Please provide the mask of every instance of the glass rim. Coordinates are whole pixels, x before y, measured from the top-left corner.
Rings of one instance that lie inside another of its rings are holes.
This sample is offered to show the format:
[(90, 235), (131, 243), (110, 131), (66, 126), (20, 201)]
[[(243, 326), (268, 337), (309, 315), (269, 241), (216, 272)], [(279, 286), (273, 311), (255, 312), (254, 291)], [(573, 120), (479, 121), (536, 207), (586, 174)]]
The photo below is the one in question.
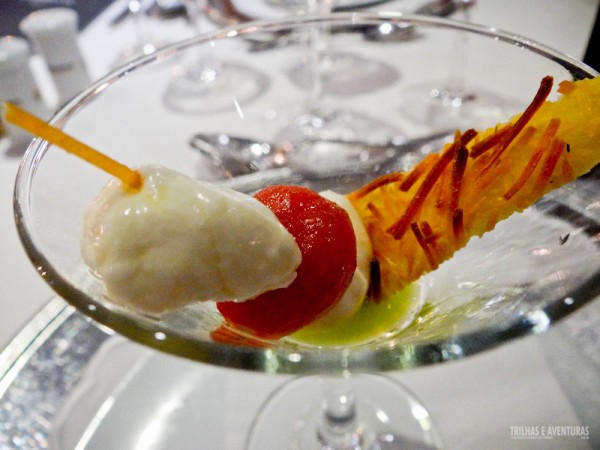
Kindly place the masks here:
[[(375, 349), (358, 349), (334, 347), (322, 347), (312, 350), (239, 346), (206, 340), (197, 340), (162, 326), (153, 320), (135, 313), (127, 314), (115, 313), (110, 305), (99, 302), (74, 286), (55, 269), (36, 244), (35, 233), (30, 227), (29, 189), (37, 168), (49, 146), (48, 142), (35, 138), (27, 149), (17, 172), (13, 200), (15, 222), (20, 239), (33, 265), (54, 291), (86, 316), (128, 338), (161, 351), (202, 362), (233, 368), (276, 373), (302, 374), (338, 370), (383, 371), (412, 368), (469, 356), (519, 337), (544, 331), (552, 324), (590, 302), (600, 295), (600, 268), (592, 277), (565, 296), (563, 301), (557, 301), (538, 311), (539, 317), (524, 316), (501, 330), (482, 330), (428, 343), (393, 346), (382, 346)], [(60, 128), (79, 110), (100, 95), (117, 80), (142, 67), (190, 47), (215, 40), (228, 39), (257, 31), (267, 32), (313, 24), (365, 25), (386, 23), (443, 28), (467, 32), (512, 43), (556, 62), (578, 78), (589, 78), (599, 75), (596, 71), (582, 62), (543, 44), (516, 34), (480, 25), (470, 24), (449, 19), (388, 12), (342, 12), (325, 15), (309, 15), (272, 20), (249, 22), (225, 28), (166, 46), (154, 53), (137, 59), (107, 74), (67, 102), (48, 122)]]

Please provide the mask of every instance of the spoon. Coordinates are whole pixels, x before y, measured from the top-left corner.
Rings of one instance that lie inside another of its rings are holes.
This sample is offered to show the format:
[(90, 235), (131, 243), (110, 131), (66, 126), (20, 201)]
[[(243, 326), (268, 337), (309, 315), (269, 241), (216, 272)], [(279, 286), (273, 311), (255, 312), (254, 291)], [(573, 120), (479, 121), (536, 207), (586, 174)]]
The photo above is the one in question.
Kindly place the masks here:
[[(334, 166), (339, 170), (339, 163), (349, 170), (356, 170), (358, 166), (386, 165), (402, 156), (412, 154), (430, 144), (447, 139), (451, 136), (452, 131), (446, 130), (415, 138), (396, 137), (383, 142), (373, 143), (355, 140), (319, 138), (307, 138), (295, 143), (287, 142), (277, 145), (244, 137), (227, 135), (223, 133), (209, 134), (198, 133), (190, 139), (189, 144), (224, 172), (225, 176), (232, 177), (293, 165), (304, 170), (323, 171)], [(344, 159), (339, 159), (340, 151), (345, 155)]]

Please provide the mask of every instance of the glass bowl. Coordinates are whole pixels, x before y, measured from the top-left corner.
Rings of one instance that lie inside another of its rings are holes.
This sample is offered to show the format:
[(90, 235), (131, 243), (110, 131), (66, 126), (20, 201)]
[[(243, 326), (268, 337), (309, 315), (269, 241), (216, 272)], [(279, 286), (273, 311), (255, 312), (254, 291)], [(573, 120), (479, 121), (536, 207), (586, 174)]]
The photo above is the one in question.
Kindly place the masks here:
[[(52, 124), (119, 161), (132, 167), (158, 163), (194, 177), (222, 184), (249, 193), (271, 184), (295, 184), (347, 193), (389, 170), (407, 170), (441, 142), (417, 146), (384, 163), (354, 154), (342, 164), (304, 164), (299, 170), (278, 161), (262, 166), (257, 163), (235, 177), (220, 158), (206, 155), (189, 144), (197, 133), (221, 135), (219, 152), (237, 152), (222, 136), (242, 136), (261, 142), (275, 142), (290, 123), (291, 111), (304, 105), (308, 94), (290, 81), (290, 69), (314, 58), (304, 40), (311, 29), (328, 30), (327, 45), (332, 50), (351, 53), (378, 63), (351, 74), (343, 85), (327, 85), (327, 71), (319, 72), (322, 83), (321, 103), (329, 110), (352, 112), (380, 124), (367, 139), (374, 142), (399, 142), (431, 135), (431, 124), (406, 123), (398, 105), (402, 88), (418, 81), (435, 80), (450, 67), (448, 47), (456, 34), (468, 34), (469, 71), (465, 82), (481, 86), (516, 105), (515, 113), (529, 105), (543, 76), (550, 75), (557, 81), (596, 77), (596, 71), (569, 57), (526, 38), (488, 28), (445, 20), (389, 13), (343, 13), (326, 16), (297, 17), (271, 22), (247, 23), (172, 45), (110, 73), (68, 102), (51, 120)], [(16, 224), (25, 248), (38, 272), (61, 297), (92, 319), (129, 338), (159, 350), (211, 364), (275, 373), (311, 373), (344, 370), (373, 372), (403, 369), (465, 357), (530, 333), (540, 332), (600, 294), (600, 202), (600, 179), (598, 170), (547, 196), (522, 215), (510, 218), (484, 237), (475, 241), (423, 281), (428, 287), (424, 305), (407, 329), (396, 328), (359, 344), (331, 346), (310, 345), (288, 338), (272, 341), (241, 338), (236, 345), (213, 340), (210, 333), (223, 322), (212, 302), (200, 303), (161, 317), (143, 314), (111, 304), (100, 280), (91, 275), (81, 259), (80, 245), (83, 211), (111, 177), (42, 140), (33, 140), (18, 172), (14, 197)], [(231, 97), (230, 107), (212, 114), (185, 114), (166, 107), (165, 92), (185, 56), (200, 49), (222, 55), (267, 74), (268, 80), (260, 94), (244, 101)], [(395, 27), (411, 27), (410, 37), (380, 41), (369, 38), (373, 29), (383, 30)], [(254, 39), (284, 39), (270, 48), (257, 50), (251, 45)]]

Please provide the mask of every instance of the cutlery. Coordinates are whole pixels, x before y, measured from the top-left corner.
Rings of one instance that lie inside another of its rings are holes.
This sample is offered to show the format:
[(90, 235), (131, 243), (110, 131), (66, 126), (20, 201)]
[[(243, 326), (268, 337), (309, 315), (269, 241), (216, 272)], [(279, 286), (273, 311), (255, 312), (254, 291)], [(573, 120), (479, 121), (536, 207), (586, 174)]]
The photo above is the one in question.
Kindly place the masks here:
[(388, 164), (401, 156), (411, 153), (436, 141), (442, 141), (452, 136), (452, 131), (446, 130), (415, 138), (408, 138), (399, 137), (390, 139), (384, 142), (372, 143), (356, 140), (334, 139), (318, 139), (308, 138), (295, 144), (285, 143), (278, 145), (245, 137), (228, 135), (223, 133), (209, 134), (198, 133), (191, 138), (189, 142), (191, 147), (210, 160), (228, 176), (233, 177), (287, 166), (294, 157), (294, 152), (300, 152), (303, 148), (327, 145), (336, 147), (335, 151), (345, 149), (362, 161), (366, 159), (373, 162), (373, 165), (382, 164)]

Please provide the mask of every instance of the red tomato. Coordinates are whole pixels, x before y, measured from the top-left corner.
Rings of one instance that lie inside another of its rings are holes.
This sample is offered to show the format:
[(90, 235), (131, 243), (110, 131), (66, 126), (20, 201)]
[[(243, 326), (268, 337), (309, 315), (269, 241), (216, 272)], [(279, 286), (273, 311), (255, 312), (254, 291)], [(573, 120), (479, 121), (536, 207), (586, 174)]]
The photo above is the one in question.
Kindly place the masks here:
[(241, 303), (229, 302), (219, 302), (216, 306), (229, 324), (258, 336), (268, 338), (277, 338), (290, 334), (308, 324), (338, 302), (350, 283), (356, 267), (356, 240), (349, 216), (344, 209), (307, 188), (296, 186), (272, 186), (258, 192), (255, 197), (271, 209), (296, 240), (302, 255), (302, 261), (297, 270), (297, 277), (288, 287), (267, 292), (255, 298)]

